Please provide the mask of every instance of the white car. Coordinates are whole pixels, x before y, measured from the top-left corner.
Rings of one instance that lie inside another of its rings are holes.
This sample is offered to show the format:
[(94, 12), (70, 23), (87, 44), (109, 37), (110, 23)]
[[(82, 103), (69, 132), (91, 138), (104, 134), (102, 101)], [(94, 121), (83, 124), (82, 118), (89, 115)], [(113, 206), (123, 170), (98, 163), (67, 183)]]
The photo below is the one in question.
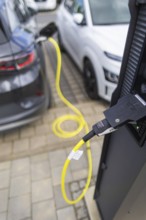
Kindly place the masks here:
[(56, 9), (57, 5), (57, 0), (35, 0), (35, 1), (37, 4), (39, 10), (52, 10)]
[(65, 0), (60, 6), (58, 10), (57, 15), (56, 22), (58, 30), (58, 41), (60, 46), (62, 50), (65, 49), (70, 54), (77, 65), (83, 73), (83, 77), (85, 85), (86, 91), (90, 98), (95, 99), (100, 97), (108, 101), (110, 101), (112, 94), (116, 87), (118, 80), (121, 64), (128, 28), (130, 17), (128, 6), (128, 0)]

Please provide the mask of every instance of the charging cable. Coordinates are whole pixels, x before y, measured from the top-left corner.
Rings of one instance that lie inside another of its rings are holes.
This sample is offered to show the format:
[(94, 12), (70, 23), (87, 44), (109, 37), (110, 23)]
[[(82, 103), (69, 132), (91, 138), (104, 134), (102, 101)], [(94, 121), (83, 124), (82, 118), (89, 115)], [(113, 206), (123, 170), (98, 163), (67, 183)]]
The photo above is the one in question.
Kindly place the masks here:
[[(68, 138), (77, 135), (84, 127), (86, 134), (75, 146), (69, 155), (66, 160), (62, 171), (61, 182), (61, 188), (63, 197), (68, 204), (72, 205), (77, 203), (83, 198), (87, 191), (90, 184), (91, 179), (92, 175), (92, 160), (90, 144), (89, 140), (95, 135), (99, 136), (107, 134), (115, 131), (123, 125), (128, 123), (137, 121), (145, 117), (146, 117), (146, 103), (144, 99), (138, 94), (128, 94), (120, 98), (116, 104), (105, 111), (104, 110), (105, 119), (102, 120), (93, 125), (92, 129), (89, 133), (89, 129), (87, 123), (84, 118), (81, 112), (64, 97), (61, 91), (60, 86), (61, 62), (61, 55), (59, 47), (57, 43), (53, 38), (49, 38), (49, 40), (54, 46), (56, 50), (57, 56), (57, 64), (56, 83), (56, 87), (58, 94), (61, 99), (75, 114), (73, 115), (68, 115), (62, 116), (56, 119), (53, 124), (53, 130), (56, 135), (63, 138)], [(84, 189), (78, 198), (74, 200), (70, 200), (67, 196), (65, 188), (65, 184), (66, 174), (68, 167), (72, 159), (76, 160), (80, 159), (83, 152), (79, 150), (86, 142), (86, 146), (88, 161), (88, 175), (86, 184)], [(67, 120), (72, 120), (78, 123), (78, 128), (74, 131), (71, 132), (65, 131), (61, 128), (61, 124)]]
[[(54, 134), (62, 138), (70, 138), (75, 136), (80, 133), (82, 129), (85, 129), (85, 134), (89, 133), (89, 130), (88, 125), (84, 118), (84, 117), (80, 111), (72, 104), (66, 99), (62, 93), (60, 86), (61, 66), (62, 62), (60, 49), (57, 43), (53, 38), (49, 38), (49, 41), (52, 43), (56, 50), (57, 58), (56, 82), (56, 86), (57, 92), (59, 96), (63, 103), (71, 109), (75, 114), (70, 114), (64, 115), (58, 118), (54, 121), (52, 126)], [(68, 204), (75, 204), (79, 202), (84, 196), (86, 192), (89, 187), (92, 175), (92, 158), (90, 146), (90, 142), (88, 140), (86, 144), (88, 162), (89, 167), (87, 181), (84, 189), (80, 196), (77, 199), (73, 200), (68, 199), (65, 188), (65, 182), (67, 169), (72, 159), (78, 160), (82, 154), (82, 151), (78, 151), (83, 145), (85, 143), (82, 139), (73, 149), (72, 151), (66, 160), (62, 171), (61, 182), (61, 188), (63, 197)], [(67, 120), (75, 121), (78, 125), (77, 129), (73, 131), (66, 131), (61, 128), (61, 124), (66, 121)]]

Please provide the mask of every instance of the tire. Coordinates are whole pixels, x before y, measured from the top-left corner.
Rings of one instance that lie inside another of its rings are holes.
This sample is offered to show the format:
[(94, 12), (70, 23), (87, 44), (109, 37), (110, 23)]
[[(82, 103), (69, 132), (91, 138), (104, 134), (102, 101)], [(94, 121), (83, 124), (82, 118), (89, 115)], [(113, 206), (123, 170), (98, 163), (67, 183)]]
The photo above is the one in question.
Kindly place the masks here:
[(90, 60), (86, 60), (84, 63), (84, 76), (83, 74), (84, 79), (84, 83), (85, 89), (87, 93), (87, 94), (91, 99), (95, 100), (99, 99), (98, 92), (97, 80), (96, 77), (94, 69), (92, 64)]
[(61, 52), (65, 52), (65, 48), (62, 42), (62, 39), (60, 34), (58, 30), (58, 42)]

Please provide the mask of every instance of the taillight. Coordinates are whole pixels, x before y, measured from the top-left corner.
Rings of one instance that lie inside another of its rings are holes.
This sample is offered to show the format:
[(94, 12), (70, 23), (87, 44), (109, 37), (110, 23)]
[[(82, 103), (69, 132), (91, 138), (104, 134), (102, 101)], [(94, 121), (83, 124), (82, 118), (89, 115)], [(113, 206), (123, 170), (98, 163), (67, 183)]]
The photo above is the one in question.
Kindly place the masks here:
[(19, 56), (14, 56), (16, 57), (1, 59), (0, 57), (0, 71), (12, 71), (22, 69), (28, 66), (33, 63), (35, 59), (35, 55), (34, 51), (32, 52), (31, 53)]

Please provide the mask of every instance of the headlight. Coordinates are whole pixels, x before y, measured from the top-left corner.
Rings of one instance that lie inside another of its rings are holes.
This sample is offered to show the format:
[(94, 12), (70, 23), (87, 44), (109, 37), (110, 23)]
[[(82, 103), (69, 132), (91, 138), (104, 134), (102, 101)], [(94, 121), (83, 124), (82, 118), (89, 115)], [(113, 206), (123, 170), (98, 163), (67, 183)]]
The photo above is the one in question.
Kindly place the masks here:
[(108, 52), (104, 52), (105, 55), (110, 59), (117, 61), (122, 62), (122, 57), (109, 53)]
[(117, 84), (118, 82), (118, 78), (119, 78), (116, 74), (109, 71), (105, 69), (104, 70), (105, 79), (110, 82)]

